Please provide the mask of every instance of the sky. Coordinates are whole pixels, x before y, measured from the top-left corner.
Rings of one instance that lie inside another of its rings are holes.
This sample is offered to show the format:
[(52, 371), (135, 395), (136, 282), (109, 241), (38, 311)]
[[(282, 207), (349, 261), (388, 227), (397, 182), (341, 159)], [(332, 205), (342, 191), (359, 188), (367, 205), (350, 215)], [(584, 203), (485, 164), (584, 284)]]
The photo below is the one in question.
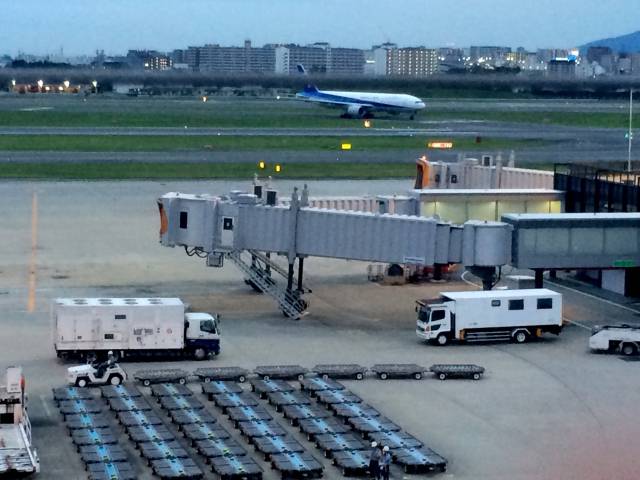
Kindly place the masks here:
[(327, 41), (336, 46), (364, 48), (387, 41), (404, 46), (424, 46), (428, 47), (486, 45), (522, 46), (530, 50), (550, 47), (569, 48), (597, 39), (629, 33), (640, 29), (637, 0), (333, 0), (122, 0), (59, 2), (48, 0), (31, 0), (22, 2), (0, 0), (0, 53), (56, 54), (63, 48), (65, 55), (94, 54), (98, 48), (109, 54), (126, 54), (127, 49), (153, 49), (164, 51), (213, 43), (224, 45), (241, 45), (246, 38), (258, 46), (268, 43), (308, 43)]

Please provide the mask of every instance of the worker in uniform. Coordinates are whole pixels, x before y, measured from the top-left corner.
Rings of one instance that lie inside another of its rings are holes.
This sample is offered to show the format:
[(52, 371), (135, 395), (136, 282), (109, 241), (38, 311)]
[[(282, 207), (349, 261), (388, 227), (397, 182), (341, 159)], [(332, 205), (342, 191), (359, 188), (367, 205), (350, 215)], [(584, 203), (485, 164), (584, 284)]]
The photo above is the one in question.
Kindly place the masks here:
[(369, 472), (373, 479), (378, 480), (380, 479), (380, 461), (382, 454), (381, 450), (376, 441), (371, 442), (371, 449), (369, 463)]
[(106, 361), (99, 364), (97, 368), (96, 378), (102, 378), (107, 369), (111, 367), (116, 363), (116, 359), (113, 353), (114, 352), (110, 350), (109, 352), (108, 350), (108, 356)]
[(390, 467), (392, 459), (392, 456), (389, 447), (385, 445), (382, 450), (382, 453), (380, 461), (380, 466), (382, 478), (384, 480), (389, 480), (390, 471)]

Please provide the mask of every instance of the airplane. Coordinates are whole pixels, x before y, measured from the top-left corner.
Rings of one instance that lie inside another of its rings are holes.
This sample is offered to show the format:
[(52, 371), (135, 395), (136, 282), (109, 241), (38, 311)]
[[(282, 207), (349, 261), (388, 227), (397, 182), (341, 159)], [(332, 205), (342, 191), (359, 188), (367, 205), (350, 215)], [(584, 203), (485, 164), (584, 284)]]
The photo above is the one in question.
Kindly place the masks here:
[[(343, 117), (370, 118), (374, 112), (384, 112), (394, 114), (408, 113), (412, 120), (419, 111), (425, 108), (425, 104), (421, 99), (411, 95), (370, 92), (326, 91), (320, 90), (314, 85), (310, 85), (304, 87), (303, 91), (296, 94), (296, 98), (334, 108), (341, 108), (345, 110)], [(306, 74), (305, 68), (298, 64), (298, 69), (302, 74)]]

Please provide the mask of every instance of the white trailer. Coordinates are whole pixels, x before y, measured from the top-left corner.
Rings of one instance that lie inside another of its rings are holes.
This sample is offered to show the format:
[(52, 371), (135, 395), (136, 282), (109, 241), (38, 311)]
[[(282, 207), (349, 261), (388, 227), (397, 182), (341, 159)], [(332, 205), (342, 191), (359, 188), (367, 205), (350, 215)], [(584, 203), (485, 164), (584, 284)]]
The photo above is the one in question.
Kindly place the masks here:
[(633, 325), (624, 324), (620, 325), (616, 325), (598, 326), (593, 328), (589, 341), (590, 350), (597, 351), (620, 352), (624, 355), (631, 356), (640, 352), (640, 325)]
[(432, 300), (418, 301), (418, 317), (416, 331), (418, 337), (444, 346), (452, 340), (467, 341), (481, 341), (510, 340), (521, 343), (540, 336), (546, 331), (558, 335), (562, 328), (562, 295), (547, 289), (523, 289), (515, 290), (442, 292), (440, 298)]
[(36, 451), (33, 446), (31, 436), (31, 427), (27, 412), (26, 403), (25, 384), (21, 367), (7, 367), (6, 372), (6, 382), (0, 386), (0, 476), (5, 476), (13, 478), (39, 472), (40, 468), (39, 459)]
[(82, 358), (95, 357), (105, 357), (108, 351), (112, 351), (116, 359), (137, 356), (163, 355), (168, 356), (192, 356), (200, 360), (207, 358), (210, 353), (217, 355), (220, 351), (218, 316), (205, 313), (185, 313), (185, 306), (179, 298), (60, 298), (53, 301), (51, 311), (54, 333), (54, 345), (58, 357), (78, 356)]

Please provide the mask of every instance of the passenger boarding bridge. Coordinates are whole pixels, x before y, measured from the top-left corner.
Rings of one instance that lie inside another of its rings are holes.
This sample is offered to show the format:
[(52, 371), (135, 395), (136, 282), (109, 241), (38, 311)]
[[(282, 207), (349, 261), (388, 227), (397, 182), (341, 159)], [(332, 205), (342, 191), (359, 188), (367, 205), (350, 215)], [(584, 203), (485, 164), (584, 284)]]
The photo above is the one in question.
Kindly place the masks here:
[[(236, 191), (224, 196), (167, 193), (158, 200), (161, 219), (160, 242), (165, 247), (183, 246), (187, 254), (205, 259), (208, 266), (222, 268), (225, 258), (240, 268), (253, 288), (272, 296), (287, 316), (298, 318), (305, 314), (308, 306), (303, 294), (310, 291), (303, 283), (304, 259), (311, 256), (412, 265), (435, 265), (460, 264), (482, 279), (484, 288), (489, 290), (494, 285), (500, 267), (509, 264), (522, 269), (533, 269), (536, 274), (536, 286), (542, 287), (542, 275), (545, 270), (584, 268), (595, 269), (640, 267), (640, 214), (504, 214), (501, 222), (471, 220), (459, 226), (422, 216), (352, 211), (310, 207), (306, 185), (300, 196), (295, 190), (287, 206), (277, 205), (276, 191), (266, 191), (263, 199), (261, 186), (256, 186), (253, 194)], [(281, 268), (271, 255), (286, 257), (288, 268)], [(287, 287), (280, 287), (275, 279), (276, 274), (283, 277)]]

